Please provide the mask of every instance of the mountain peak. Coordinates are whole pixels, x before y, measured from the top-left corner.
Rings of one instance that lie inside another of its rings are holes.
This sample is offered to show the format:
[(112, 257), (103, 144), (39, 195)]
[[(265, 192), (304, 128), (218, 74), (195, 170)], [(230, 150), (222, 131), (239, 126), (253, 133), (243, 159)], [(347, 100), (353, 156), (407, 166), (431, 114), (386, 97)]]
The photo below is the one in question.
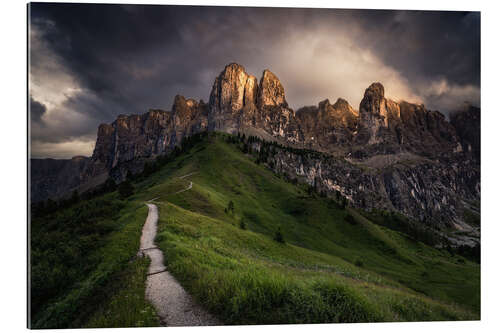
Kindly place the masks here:
[(382, 84), (378, 82), (371, 84), (365, 91), (364, 96), (360, 104), (359, 111), (360, 109), (360, 115), (367, 114), (379, 115), (382, 113), (383, 116), (385, 116), (385, 112), (384, 101), (385, 101), (384, 94), (385, 93), (384, 88)]
[(233, 70), (238, 70), (245, 71), (245, 68), (241, 65), (235, 62), (232, 62), (225, 66), (224, 71)]
[(278, 77), (273, 73), (267, 69), (263, 71), (262, 77), (260, 81), (259, 90), (258, 105), (262, 107), (269, 106), (282, 106), (287, 107), (288, 105), (285, 98), (285, 94), (284, 89)]
[(372, 83), (365, 91), (364, 97), (371, 96), (376, 96), (382, 98), (384, 97), (385, 93), (384, 87), (381, 83), (377, 82), (374, 83)]
[(203, 104), (202, 101), (199, 102), (193, 99), (186, 99), (184, 96), (180, 95), (176, 95), (174, 99), (174, 103), (172, 107), (172, 111), (175, 113), (184, 112), (181, 110), (184, 110), (190, 108), (196, 107), (200, 104)]
[(347, 101), (348, 100), (346, 100), (342, 98), (338, 98), (336, 102), (334, 103), (333, 107), (337, 109), (346, 110), (352, 109), (351, 108), (351, 107)]
[(209, 130), (225, 130), (229, 132), (237, 131), (238, 122), (237, 118), (243, 109), (252, 109), (256, 103), (258, 87), (257, 79), (246, 72), (244, 67), (236, 63), (229, 63), (214, 81), (209, 101)]
[(236, 63), (232, 63), (227, 65), (226, 65), (224, 69), (215, 80), (213, 85), (209, 103), (211, 109), (238, 111), (242, 108), (244, 103), (244, 91), (246, 83), (249, 77), (244, 68), (244, 67)]

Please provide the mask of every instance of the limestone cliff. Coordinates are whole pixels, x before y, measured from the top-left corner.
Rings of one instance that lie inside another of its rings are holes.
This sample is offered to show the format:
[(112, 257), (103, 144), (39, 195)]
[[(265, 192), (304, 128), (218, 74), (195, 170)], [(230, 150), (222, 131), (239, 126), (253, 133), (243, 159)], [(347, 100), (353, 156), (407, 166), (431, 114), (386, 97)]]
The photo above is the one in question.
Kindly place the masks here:
[[(386, 98), (384, 87), (379, 83), (373, 83), (366, 90), (359, 108), (359, 126), (355, 138), (356, 143), (362, 146), (355, 153), (362, 156), (384, 153), (395, 153), (403, 151), (410, 151), (418, 154), (431, 155), (437, 155), (459, 149), (459, 144), (455, 130), (442, 114), (437, 111), (429, 111), (422, 105), (409, 103), (404, 101), (398, 103)], [(370, 148), (365, 149), (366, 145)]]

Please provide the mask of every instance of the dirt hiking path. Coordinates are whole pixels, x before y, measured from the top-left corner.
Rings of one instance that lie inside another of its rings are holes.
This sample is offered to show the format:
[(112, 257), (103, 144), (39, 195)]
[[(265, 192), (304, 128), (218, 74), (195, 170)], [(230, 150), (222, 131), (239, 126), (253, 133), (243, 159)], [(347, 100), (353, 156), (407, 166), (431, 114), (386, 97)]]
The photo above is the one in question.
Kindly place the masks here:
[(167, 270), (164, 264), (164, 259), (162, 251), (156, 247), (154, 241), (157, 232), (158, 210), (156, 204), (146, 203), (149, 208), (149, 212), (145, 223), (142, 232), (139, 254), (146, 255), (151, 259), (146, 282), (146, 297), (154, 306), (160, 318), (162, 325), (169, 326), (197, 326), (222, 325), (219, 321), (200, 307)]

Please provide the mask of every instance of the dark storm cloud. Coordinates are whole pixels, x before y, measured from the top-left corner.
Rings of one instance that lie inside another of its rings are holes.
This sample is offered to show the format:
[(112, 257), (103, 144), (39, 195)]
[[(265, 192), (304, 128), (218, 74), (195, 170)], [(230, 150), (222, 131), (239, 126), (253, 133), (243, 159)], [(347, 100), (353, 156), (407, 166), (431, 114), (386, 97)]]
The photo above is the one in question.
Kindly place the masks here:
[[(242, 12), (231, 8), (219, 8), (152, 6), (83, 5), (72, 4), (52, 5), (35, 4), (32, 9), (34, 24), (48, 20), (55, 23), (56, 29), (45, 30), (45, 39), (56, 54), (62, 58), (64, 65), (72, 71), (82, 85), (99, 95), (103, 99), (112, 100), (123, 107), (122, 112), (138, 112), (152, 106), (169, 107), (174, 95), (182, 88), (194, 90), (196, 97), (207, 97), (212, 82), (200, 82), (200, 74), (206, 71), (216, 75), (230, 59), (247, 58), (239, 55), (255, 53), (253, 36), (253, 32), (260, 28), (257, 24), (246, 19)], [(257, 17), (268, 12), (264, 10), (248, 9)], [(261, 29), (258, 35), (262, 35), (265, 29)], [(249, 30), (240, 30), (244, 26)], [(267, 19), (261, 16), (262, 21)]]
[(358, 36), (366, 47), (374, 50), (385, 62), (390, 64), (412, 79), (425, 79), (431, 77), (446, 77), (451, 83), (480, 85), (480, 14), (475, 12), (397, 11), (380, 11), (359, 11), (357, 15), (360, 19), (362, 33)]
[(43, 115), (46, 111), (46, 106), (43, 104), (35, 100), (30, 95), (30, 109), (31, 121), (38, 122), (40, 122)]
[(214, 79), (227, 63), (235, 61), (245, 66), (248, 72), (259, 77), (263, 69), (268, 68), (276, 72), (284, 84), (290, 104), (295, 108), (327, 98), (345, 97), (357, 108), (364, 89), (371, 81), (380, 80), (398, 97), (424, 102), (428, 106), (446, 111), (464, 99), (478, 102), (479, 76), (479, 13), (289, 9), (209, 7), (153, 6), (70, 4), (39, 4), (31, 4), (31, 27), (37, 34), (33, 38), (31, 56), (31, 78), (37, 85), (37, 100), (44, 101), (39, 95), (50, 94), (70, 86), (61, 99), (53, 102), (44, 118), (51, 131), (35, 131), (35, 140), (62, 143), (70, 137), (91, 140), (99, 123), (113, 121), (118, 114), (143, 113), (149, 108), (169, 109), (176, 94), (207, 100)]

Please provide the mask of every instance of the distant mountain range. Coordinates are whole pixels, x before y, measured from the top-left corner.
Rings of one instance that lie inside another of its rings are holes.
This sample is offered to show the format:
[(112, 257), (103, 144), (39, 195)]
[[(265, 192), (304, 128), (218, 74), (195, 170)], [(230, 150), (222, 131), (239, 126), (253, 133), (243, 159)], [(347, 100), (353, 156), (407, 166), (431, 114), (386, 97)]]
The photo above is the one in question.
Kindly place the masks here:
[[(270, 71), (265, 69), (259, 81), (240, 65), (233, 63), (226, 66), (214, 82), (208, 103), (176, 95), (171, 111), (153, 110), (141, 115), (121, 115), (111, 124), (100, 124), (94, 151), (92, 157), (75, 157), (69, 160), (31, 159), (31, 202), (64, 196), (74, 190), (85, 191), (102, 183), (109, 177), (121, 182), (128, 173), (142, 172), (145, 162), (170, 152), (187, 136), (204, 131), (218, 131), (256, 137), (279, 144), (265, 161), (274, 171), (306, 182), (319, 191), (332, 195), (338, 192), (349, 200), (352, 205), (367, 209), (373, 208), (397, 211), (439, 229), (450, 228), (471, 235), (455, 240), (459, 244), (474, 244), (479, 235), (478, 229), (466, 221), (471, 210), (476, 215), (480, 194), (480, 109), (469, 105), (451, 115), (449, 122), (441, 112), (428, 110), (423, 106), (406, 102), (396, 102), (386, 98), (383, 85), (375, 82), (366, 89), (358, 111), (345, 100), (340, 98), (333, 104), (327, 99), (314, 106), (307, 106), (295, 111), (289, 108), (281, 81)], [(260, 145), (255, 141), (253, 149), (260, 149)]]

